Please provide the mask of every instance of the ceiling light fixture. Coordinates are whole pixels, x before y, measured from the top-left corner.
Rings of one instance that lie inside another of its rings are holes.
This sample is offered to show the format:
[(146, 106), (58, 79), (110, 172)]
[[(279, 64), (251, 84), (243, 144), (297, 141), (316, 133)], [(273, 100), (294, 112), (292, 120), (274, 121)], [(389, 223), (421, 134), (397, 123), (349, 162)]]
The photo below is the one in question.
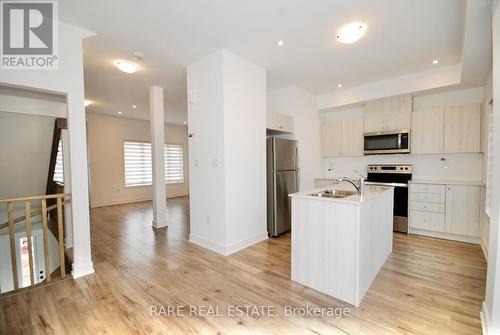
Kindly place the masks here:
[(278, 40), (276, 43), (277, 45), (281, 47), (282, 46), (284, 46), (285, 42), (282, 40)]
[(184, 125), (187, 125), (188, 122), (186, 121), (184, 121)]
[(117, 113), (120, 115), (122, 115), (122, 112), (120, 111)]
[(337, 86), (338, 88), (342, 88), (342, 84), (338, 84)]
[(90, 106), (93, 102), (94, 101), (88, 100), (84, 100), (84, 107), (86, 107)]
[(132, 107), (134, 110), (137, 106), (136, 105), (132, 105)]
[(436, 59), (432, 61), (432, 64), (435, 65), (439, 63), (439, 61), (440, 60)]
[(129, 73), (134, 73), (140, 69), (139, 65), (133, 62), (125, 60), (116, 60), (114, 63), (116, 67), (122, 71), (122, 72)]
[(365, 23), (359, 22), (354, 22), (345, 25), (341, 27), (337, 34), (337, 40), (341, 42), (346, 44), (350, 44), (355, 42), (359, 40), (364, 34), (366, 32), (367, 26)]

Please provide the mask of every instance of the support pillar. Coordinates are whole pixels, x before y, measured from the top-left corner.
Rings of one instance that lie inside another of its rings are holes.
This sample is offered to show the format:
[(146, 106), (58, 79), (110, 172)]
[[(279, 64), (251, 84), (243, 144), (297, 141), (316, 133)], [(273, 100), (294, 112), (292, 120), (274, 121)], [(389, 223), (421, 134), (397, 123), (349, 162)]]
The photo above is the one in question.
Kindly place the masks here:
[(157, 229), (167, 227), (166, 212), (166, 199), (165, 176), (165, 159), (164, 148), (165, 144), (164, 119), (163, 88), (158, 86), (151, 86), (149, 91), (150, 95), (150, 115), (152, 154), (152, 179), (153, 201), (153, 219), (152, 226)]

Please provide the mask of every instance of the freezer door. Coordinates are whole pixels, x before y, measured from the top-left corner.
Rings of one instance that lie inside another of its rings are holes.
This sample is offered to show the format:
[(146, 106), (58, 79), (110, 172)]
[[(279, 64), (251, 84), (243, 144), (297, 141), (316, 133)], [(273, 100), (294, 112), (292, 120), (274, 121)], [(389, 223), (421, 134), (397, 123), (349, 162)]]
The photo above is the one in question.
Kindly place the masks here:
[(275, 138), (274, 141), (275, 141), (274, 150), (276, 166), (276, 170), (280, 171), (293, 170), (297, 170), (297, 141)]
[(273, 236), (277, 236), (291, 229), (291, 201), (288, 195), (297, 192), (297, 171), (281, 171), (276, 173), (275, 203), (275, 217), (273, 230), (268, 233)]

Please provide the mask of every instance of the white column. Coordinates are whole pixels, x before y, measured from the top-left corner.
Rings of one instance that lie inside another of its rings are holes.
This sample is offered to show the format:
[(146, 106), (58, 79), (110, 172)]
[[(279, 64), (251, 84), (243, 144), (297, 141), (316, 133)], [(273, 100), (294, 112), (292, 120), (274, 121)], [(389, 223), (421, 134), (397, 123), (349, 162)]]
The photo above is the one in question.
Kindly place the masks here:
[(150, 118), (151, 132), (152, 154), (152, 166), (153, 178), (152, 182), (153, 196), (153, 228), (162, 228), (167, 227), (166, 214), (166, 199), (165, 176), (165, 166), (164, 147), (165, 143), (164, 122), (163, 88), (158, 86), (150, 86)]
[(88, 167), (86, 123), (84, 107), (83, 89), (77, 93), (68, 94), (67, 99), (68, 124), (70, 160), (71, 172), (70, 181), (72, 192), (72, 204), (73, 242), (73, 254), (74, 258), (72, 276), (76, 278), (90, 274), (94, 272), (91, 256), (89, 201)]

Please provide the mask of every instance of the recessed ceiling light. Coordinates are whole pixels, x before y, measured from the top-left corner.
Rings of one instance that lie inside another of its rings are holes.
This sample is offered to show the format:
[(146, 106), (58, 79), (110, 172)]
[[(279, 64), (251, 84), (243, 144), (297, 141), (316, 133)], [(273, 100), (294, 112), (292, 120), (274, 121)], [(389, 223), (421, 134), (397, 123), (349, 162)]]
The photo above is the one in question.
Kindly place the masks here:
[(283, 40), (279, 40), (275, 43), (279, 46), (284, 46), (285, 42)]
[(140, 69), (139, 65), (133, 62), (132, 62), (125, 60), (116, 60), (114, 63), (120, 70), (126, 73), (134, 73)]
[(136, 105), (132, 105), (132, 107), (134, 110), (137, 106)]
[(440, 60), (436, 59), (432, 61), (432, 65), (433, 63), (434, 65), (439, 63), (439, 61)]
[(117, 113), (120, 115), (122, 115), (122, 112), (120, 111)]
[(184, 121), (184, 123), (186, 126), (188, 122), (186, 121)]
[(360, 22), (354, 22), (348, 24), (341, 27), (337, 34), (337, 40), (341, 42), (346, 44), (350, 44), (355, 42), (359, 40), (364, 34), (367, 28), (367, 24)]
[(338, 84), (337, 88), (338, 86), (338, 88), (342, 88), (342, 84)]
[(86, 107), (90, 106), (93, 102), (94, 101), (88, 100), (84, 100), (84, 107)]

